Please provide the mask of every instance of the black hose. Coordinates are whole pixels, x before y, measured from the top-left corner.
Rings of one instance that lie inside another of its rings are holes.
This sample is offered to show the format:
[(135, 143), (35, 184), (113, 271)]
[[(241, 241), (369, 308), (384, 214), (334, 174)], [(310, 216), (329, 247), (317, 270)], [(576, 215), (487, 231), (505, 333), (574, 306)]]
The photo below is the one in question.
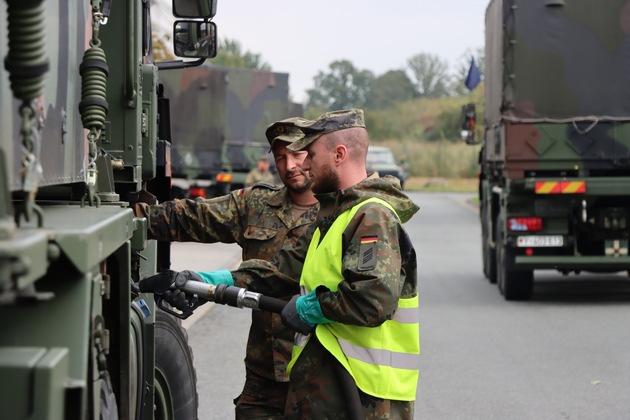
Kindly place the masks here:
[[(364, 419), (363, 409), (360, 401), (359, 392), (353, 377), (349, 373), (336, 358), (332, 357), (333, 361), (335, 373), (338, 380), (347, 404), (350, 419), (355, 420), (359, 420)], [(224, 304), (238, 308), (238, 300), (239, 294), (243, 289), (237, 287), (222, 285), (218, 285), (214, 291), (214, 302), (220, 304)], [(287, 302), (280, 299), (261, 295), (258, 301), (258, 309), (280, 314), (287, 303)]]
[(213, 295), (213, 301), (218, 304), (223, 304), (235, 307), (248, 307), (255, 309), (263, 310), (279, 314), (287, 303), (287, 302), (283, 300), (262, 295), (257, 293), (247, 292), (252, 296), (258, 296), (257, 305), (250, 306), (246, 304), (244, 306), (242, 299), (239, 303), (239, 298), (242, 293), (246, 293), (245, 289), (238, 287), (221, 284), (216, 286)]
[(365, 419), (362, 406), (359, 395), (359, 392), (353, 377), (349, 373), (336, 358), (332, 357), (336, 376), (342, 390), (343, 395), (344, 395), (348, 410), (349, 418), (353, 420), (358, 420)]
[(259, 303), (259, 309), (275, 313), (280, 314), (283, 308), (286, 306), (287, 302), (283, 300), (266, 296), (261, 296)]

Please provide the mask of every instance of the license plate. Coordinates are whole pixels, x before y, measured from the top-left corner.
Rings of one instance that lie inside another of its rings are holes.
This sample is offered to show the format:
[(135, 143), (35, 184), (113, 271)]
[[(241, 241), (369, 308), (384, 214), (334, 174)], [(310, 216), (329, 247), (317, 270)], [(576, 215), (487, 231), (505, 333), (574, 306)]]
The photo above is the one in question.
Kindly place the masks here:
[(563, 236), (559, 235), (548, 235), (544, 236), (540, 235), (530, 235), (526, 236), (521, 236), (517, 237), (517, 247), (563, 247)]

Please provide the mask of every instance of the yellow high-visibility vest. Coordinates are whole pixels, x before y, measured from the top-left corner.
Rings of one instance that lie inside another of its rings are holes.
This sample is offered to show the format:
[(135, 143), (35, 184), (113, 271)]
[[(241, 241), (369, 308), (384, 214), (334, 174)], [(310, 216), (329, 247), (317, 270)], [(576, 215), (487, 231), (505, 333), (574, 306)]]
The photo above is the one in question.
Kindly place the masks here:
[[(398, 300), (398, 307), (393, 318), (376, 327), (367, 327), (348, 325), (335, 322), (317, 325), (315, 331), (321, 343), (346, 369), (354, 379), (359, 389), (368, 394), (379, 398), (403, 401), (415, 401), (419, 370), (419, 329), (418, 296)], [(335, 292), (343, 279), (342, 272), (342, 234), (360, 207), (371, 202), (376, 202), (394, 211), (392, 207), (382, 199), (371, 198), (358, 204), (340, 215), (335, 221), (321, 242), (319, 228), (315, 232), (307, 253), (300, 281), (302, 293), (307, 294), (318, 286), (323, 285)], [(297, 334), (289, 369), (293, 366), (309, 337)]]

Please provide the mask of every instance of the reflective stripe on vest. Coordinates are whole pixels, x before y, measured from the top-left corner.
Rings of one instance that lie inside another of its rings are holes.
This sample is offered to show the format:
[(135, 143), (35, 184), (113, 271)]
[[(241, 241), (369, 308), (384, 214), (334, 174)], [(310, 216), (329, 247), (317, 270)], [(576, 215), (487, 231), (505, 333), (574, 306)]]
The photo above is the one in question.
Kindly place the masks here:
[[(418, 296), (398, 300), (398, 308), (391, 319), (376, 327), (366, 327), (347, 325), (334, 322), (318, 325), (315, 331), (322, 345), (337, 358), (353, 377), (358, 387), (367, 394), (386, 399), (405, 401), (415, 400), (419, 369), (419, 327)], [(360, 207), (365, 204), (375, 202), (387, 207), (395, 213), (391, 205), (380, 199), (372, 198), (358, 204), (340, 215), (335, 221), (320, 244), (320, 230), (316, 230), (307, 253), (300, 282), (304, 294), (322, 284), (332, 291), (336, 291), (342, 279), (342, 234)], [(297, 335), (290, 367), (295, 363), (309, 337)]]

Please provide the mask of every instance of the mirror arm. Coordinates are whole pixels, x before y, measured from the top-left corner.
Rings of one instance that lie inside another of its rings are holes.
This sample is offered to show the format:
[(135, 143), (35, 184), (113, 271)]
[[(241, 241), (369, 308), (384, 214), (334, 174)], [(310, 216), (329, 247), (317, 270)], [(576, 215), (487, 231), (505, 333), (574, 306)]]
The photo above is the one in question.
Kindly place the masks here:
[(155, 63), (158, 69), (158, 70), (171, 69), (178, 69), (192, 67), (196, 67), (201, 65), (205, 62), (206, 58), (199, 58), (198, 60), (190, 61), (177, 60), (161, 62)]

